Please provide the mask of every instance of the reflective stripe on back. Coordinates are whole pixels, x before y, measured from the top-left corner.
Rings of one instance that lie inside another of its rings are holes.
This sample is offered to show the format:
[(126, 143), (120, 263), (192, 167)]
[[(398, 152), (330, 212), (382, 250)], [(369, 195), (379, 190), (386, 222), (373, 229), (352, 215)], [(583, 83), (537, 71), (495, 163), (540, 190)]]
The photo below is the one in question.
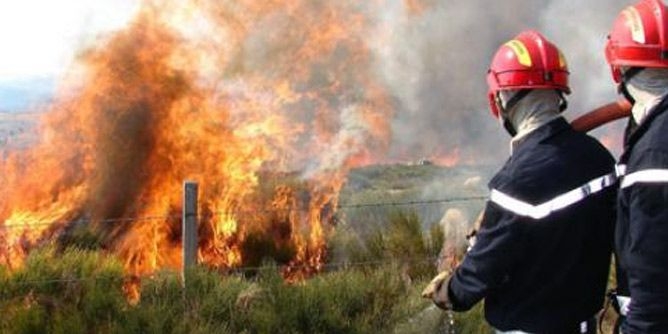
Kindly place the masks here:
[(592, 194), (596, 193), (616, 183), (617, 178), (615, 173), (611, 173), (592, 180), (583, 185), (560, 195), (548, 201), (538, 205), (533, 205), (514, 198), (496, 189), (492, 189), (490, 196), (490, 200), (505, 209), (519, 215), (533, 218), (534, 219), (541, 219), (546, 217), (556, 211), (567, 207), (578, 202)]
[(668, 183), (668, 169), (645, 169), (647, 170), (636, 171), (624, 176), (622, 180), (621, 187), (623, 189), (631, 186), (637, 183)]

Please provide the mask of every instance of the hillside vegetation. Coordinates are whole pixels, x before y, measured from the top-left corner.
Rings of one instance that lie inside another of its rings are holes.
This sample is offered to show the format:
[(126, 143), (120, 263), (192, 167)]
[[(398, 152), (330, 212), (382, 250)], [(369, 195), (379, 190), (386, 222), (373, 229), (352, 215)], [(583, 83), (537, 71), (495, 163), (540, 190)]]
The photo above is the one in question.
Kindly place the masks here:
[[(251, 273), (242, 271), (224, 274), (202, 267), (197, 268), (188, 273), (185, 289), (179, 273), (166, 271), (141, 279), (141, 298), (135, 303), (128, 301), (123, 288), (129, 280), (118, 261), (99, 250), (85, 250), (74, 248), (59, 250), (53, 246), (47, 246), (31, 254), (24, 268), (15, 272), (1, 271), (0, 279), (0, 332), (5, 333), (434, 333), (445, 329), (446, 315), (418, 295), (435, 272), (431, 260), (437, 251), (431, 236), (419, 237), (415, 234), (417, 219), (399, 215), (380, 239), (373, 239), (376, 252), (357, 251), (355, 259), (369, 259), (366, 263), (352, 261), (349, 265), (329, 267), (324, 273), (302, 282), (291, 284), (285, 283), (274, 264), (268, 263)], [(489, 331), (482, 320), (479, 308), (470, 313), (456, 316), (457, 333), (485, 333)]]
[[(447, 316), (418, 294), (435, 273), (435, 263), (445, 237), (439, 222), (444, 210), (452, 206), (474, 214), (481, 206), (480, 200), (446, 201), (448, 196), (464, 197), (478, 195), (484, 181), (479, 180), (482, 171), (469, 168), (451, 169), (431, 165), (419, 166), (368, 166), (352, 172), (348, 184), (342, 193), (336, 228), (328, 243), (330, 257), (323, 273), (299, 283), (285, 283), (274, 263), (266, 260), (260, 268), (222, 273), (211, 268), (199, 267), (189, 272), (185, 289), (179, 272), (165, 271), (139, 278), (141, 297), (137, 302), (128, 301), (127, 283), (138, 279), (126, 276), (119, 261), (106, 253), (90, 231), (79, 231), (32, 252), (23, 268), (12, 272), (0, 267), (0, 329), (1, 333), (432, 333), (445, 331)], [(488, 333), (491, 329), (483, 322), (479, 308), (456, 317), (456, 333)]]

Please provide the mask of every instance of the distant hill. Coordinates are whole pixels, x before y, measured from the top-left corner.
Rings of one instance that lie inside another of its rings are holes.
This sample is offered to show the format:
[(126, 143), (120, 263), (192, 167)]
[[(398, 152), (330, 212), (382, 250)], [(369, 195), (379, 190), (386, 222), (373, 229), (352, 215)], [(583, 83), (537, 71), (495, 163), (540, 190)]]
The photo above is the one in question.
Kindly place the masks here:
[(44, 103), (50, 99), (54, 88), (54, 80), (51, 78), (28, 78), (30, 79), (7, 81), (0, 81), (0, 112), (5, 113), (12, 113), (29, 111), (34, 106)]

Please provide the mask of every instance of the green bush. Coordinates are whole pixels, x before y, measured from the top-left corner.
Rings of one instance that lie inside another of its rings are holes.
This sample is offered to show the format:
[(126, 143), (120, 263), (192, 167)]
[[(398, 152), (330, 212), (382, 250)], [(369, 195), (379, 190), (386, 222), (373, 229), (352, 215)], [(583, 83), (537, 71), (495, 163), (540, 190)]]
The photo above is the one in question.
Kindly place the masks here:
[[(420, 333), (442, 331), (446, 315), (420, 296), (420, 292), (435, 273), (434, 261), (443, 242), (443, 231), (435, 224), (425, 232), (417, 212), (394, 210), (361, 233), (342, 222), (329, 241), (333, 264), (347, 263), (343, 266), (329, 266), (330, 270), (302, 282), (289, 285), (280, 275), (281, 257), (268, 258), (260, 256), (266, 249), (279, 254), (276, 245), (257, 236), (244, 246), (261, 250), (254, 261), (262, 265), (251, 273), (232, 274), (201, 267), (195, 268), (186, 273), (186, 288), (179, 272), (167, 270), (140, 279), (141, 298), (135, 303), (129, 303), (123, 291), (127, 278), (121, 263), (99, 248), (95, 237), (83, 232), (60, 247), (48, 246), (31, 253), (23, 268), (12, 272), (0, 267), (0, 333), (238, 333), (253, 334), (276, 333)], [(485, 333), (489, 331), (479, 306), (470, 312), (456, 315), (457, 333)]]
[[(179, 272), (163, 271), (141, 279), (141, 299), (135, 304), (128, 302), (123, 293), (124, 273), (118, 261), (100, 252), (71, 249), (59, 252), (51, 246), (30, 254), (24, 268), (14, 272), (0, 270), (0, 333), (258, 333), (411, 333), (426, 332), (442, 324), (442, 312), (433, 310), (430, 302), (420, 298), (419, 293), (429, 279), (406, 280), (400, 263), (371, 266), (356, 266), (324, 273), (300, 283), (288, 284), (281, 278), (279, 267), (265, 264), (251, 280), (241, 275), (225, 274), (201, 267), (187, 272), (185, 290)], [(470, 313), (479, 317), (475, 318), (475, 326), (481, 326), (479, 313)], [(474, 330), (465, 329), (457, 333), (481, 333)], [(426, 311), (432, 317), (420, 318)]]
[(329, 245), (334, 257), (333, 261), (340, 262), (376, 264), (380, 263), (393, 262), (400, 266), (401, 273), (411, 279), (419, 279), (433, 276), (435, 272), (435, 261), (442, 246), (444, 237), (442, 231), (435, 223), (426, 235), (422, 229), (422, 223), (415, 211), (404, 211), (394, 210), (386, 217), (384, 223), (375, 225), (364, 231), (359, 231), (342, 225), (337, 229), (335, 237), (331, 240)]
[(23, 268), (15, 272), (3, 274), (0, 282), (2, 298), (0, 302), (0, 332), (17, 333), (78, 333), (105, 332), (106, 320), (117, 318), (127, 305), (122, 289), (123, 279), (123, 268), (118, 262), (97, 252), (69, 249), (62, 252), (56, 252), (55, 247), (50, 246), (33, 252), (28, 258)]

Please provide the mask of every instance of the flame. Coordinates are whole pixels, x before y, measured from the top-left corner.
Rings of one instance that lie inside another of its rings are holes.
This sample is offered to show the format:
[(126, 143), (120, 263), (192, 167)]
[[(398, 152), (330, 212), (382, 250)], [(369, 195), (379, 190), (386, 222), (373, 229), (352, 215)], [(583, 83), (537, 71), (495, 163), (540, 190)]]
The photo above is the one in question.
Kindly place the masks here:
[(87, 223), (102, 235), (104, 248), (122, 259), (130, 275), (148, 275), (159, 268), (181, 268), (181, 187), (184, 179), (199, 181), (199, 261), (207, 266), (224, 269), (253, 264), (252, 245), (260, 235), (274, 250), (287, 249), (282, 261), (287, 279), (298, 279), (320, 271), (327, 255), (326, 238), (331, 230), (340, 191), (350, 167), (377, 158), (386, 152), (390, 136), (391, 102), (384, 89), (370, 74), (372, 58), (366, 40), (375, 28), (363, 15), (364, 8), (353, 4), (288, 0), (184, 1), (177, 4), (158, 0), (144, 2), (133, 21), (126, 27), (80, 53), (79, 62), (68, 71), (54, 100), (41, 120), (38, 143), (26, 150), (10, 152), (0, 163), (0, 184), (6, 193), (0, 200), (0, 263), (16, 268), (32, 247), (55, 238), (74, 222)]
[(461, 158), (460, 149), (457, 147), (451, 151), (444, 154), (437, 155), (430, 160), (438, 165), (448, 167), (452, 167), (457, 165), (461, 162)]

